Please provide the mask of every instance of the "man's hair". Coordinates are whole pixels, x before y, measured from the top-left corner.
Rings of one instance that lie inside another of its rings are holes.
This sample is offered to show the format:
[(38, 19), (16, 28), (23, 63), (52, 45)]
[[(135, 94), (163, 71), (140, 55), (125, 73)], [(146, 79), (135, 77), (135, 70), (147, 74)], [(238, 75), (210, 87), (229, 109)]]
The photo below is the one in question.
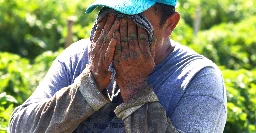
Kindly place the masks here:
[(160, 3), (156, 3), (155, 6), (155, 8), (157, 12), (160, 17), (160, 26), (162, 27), (164, 23), (165, 23), (169, 16), (170, 17), (175, 11), (175, 7), (173, 6)]

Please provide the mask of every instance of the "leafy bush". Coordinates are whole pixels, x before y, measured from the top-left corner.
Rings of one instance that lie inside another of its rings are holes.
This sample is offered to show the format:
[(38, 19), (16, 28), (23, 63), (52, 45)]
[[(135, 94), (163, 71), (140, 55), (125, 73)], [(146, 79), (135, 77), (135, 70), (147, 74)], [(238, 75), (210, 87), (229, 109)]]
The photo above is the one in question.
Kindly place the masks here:
[(0, 94), (0, 120), (1, 124), (0, 125), (0, 132), (3, 131), (7, 130), (8, 123), (9, 121), (9, 117), (10, 117), (13, 110), (14, 110), (14, 106), (17, 105), (17, 101), (13, 96), (5, 94), (7, 93), (5, 92), (1, 93)]
[[(6, 132), (7, 127), (10, 115), (14, 108), (22, 103), (29, 97), (46, 73), (55, 57), (63, 50), (59, 47), (63, 46), (67, 32), (66, 21), (70, 15), (76, 16), (77, 20), (73, 27), (73, 41), (88, 37), (97, 12), (95, 11), (89, 15), (84, 14), (87, 6), (94, 0), (89, 0), (81, 2), (81, 0), (74, 0), (71, 2), (68, 0), (57, 1), (49, 0), (32, 0), (10, 1), (0, 0), (0, 49), (0, 131)], [(222, 70), (227, 90), (228, 102), (227, 106), (228, 112), (228, 117), (226, 126), (224, 132), (230, 133), (251, 132), (256, 132), (256, 110), (255, 106), (256, 102), (256, 72), (255, 68), (256, 62), (256, 43), (255, 39), (256, 23), (255, 9), (256, 3), (251, 0), (226, 0), (208, 1), (202, 0), (198, 1), (186, 0), (179, 0), (178, 10), (181, 14), (181, 20), (171, 37), (182, 44), (187, 45), (202, 54), (206, 56), (221, 66), (225, 66)], [(201, 28), (205, 30), (200, 32), (194, 37), (192, 29), (197, 7), (201, 7)], [(2, 51), (7, 51), (17, 54), (12, 54)]]
[(219, 65), (225, 66), (226, 68), (233, 69), (239, 69), (243, 68), (247, 69), (251, 69), (255, 68), (256, 64), (256, 54), (255, 56), (256, 48), (255, 32), (256, 30), (256, 16), (244, 20), (239, 23), (235, 24), (222, 24), (214, 27), (209, 30), (203, 31), (199, 33), (197, 37), (192, 43), (194, 44), (188, 45), (198, 52), (206, 56), (212, 60)]
[(224, 77), (227, 91), (228, 105), (227, 103), (228, 115), (227, 122), (225, 128), (225, 132), (230, 133), (241, 133), (243, 132), (252, 133), (256, 132), (256, 100), (256, 70), (249, 71), (247, 70), (242, 69), (237, 71), (231, 70), (222, 70)]
[(54, 51), (59, 49), (60, 47), (64, 45), (67, 29), (67, 19), (72, 15), (77, 16), (79, 25), (74, 24), (73, 32), (74, 31), (73, 37), (75, 41), (90, 35), (83, 29), (88, 29), (87, 26), (93, 24), (93, 19), (97, 12), (93, 12), (92, 14), (88, 15), (85, 14), (86, 7), (93, 1), (91, 0), (84, 1), (78, 0), (74, 0), (71, 2), (68, 0), (55, 1), (53, 0), (17, 0), (19, 1), (11, 0), (0, 0), (0, 36), (0, 50), (15, 53), (27, 58), (32, 59), (40, 54), (45, 51), (50, 50)]
[(185, 22), (192, 27), (193, 27), (193, 25), (198, 7), (200, 7), (201, 13), (201, 29), (205, 30), (206, 29), (210, 29), (212, 26), (217, 25), (221, 23), (236, 23), (240, 21), (256, 14), (256, 10), (253, 8), (256, 7), (256, 4), (254, 0), (245, 0), (247, 1), (241, 0), (216, 0), (212, 1), (206, 0), (201, 0), (197, 1), (191, 0), (178, 0), (178, 6), (177, 10), (181, 13), (182, 18), (184, 18)]
[(25, 100), (26, 100), (31, 93), (33, 91), (29, 89), (29, 87), (30, 71), (32, 67), (29, 63), (29, 61), (28, 60), (17, 55), (6, 53), (8, 52), (3, 52), (5, 53), (0, 53), (0, 83), (1, 81), (0, 88), (0, 92), (6, 92), (7, 94), (12, 96), (16, 98), (19, 104), (20, 104)]
[(1, 91), (0, 98), (0, 123), (1, 121), (0, 127), (0, 131), (2, 130), (6, 130), (9, 120), (9, 118), (15, 106), (19, 105), (22, 103), (31, 95), (32, 91), (29, 87), (29, 83), (30, 75), (29, 71), (31, 70), (32, 66), (30, 65), (28, 60), (20, 57), (18, 55), (10, 54), (6, 52), (2, 53), (0, 53), (0, 93)]
[(59, 49), (57, 52), (53, 52), (49, 51), (43, 53), (35, 59), (33, 64), (30, 63), (28, 59), (22, 58), (18, 55), (12, 54), (5, 52), (0, 52), (0, 93), (0, 123), (1, 121), (0, 128), (0, 132), (6, 130), (10, 118), (9, 118), (14, 108), (15, 107), (23, 103), (32, 93), (42, 79), (46, 73), (50, 66), (53, 61), (62, 50), (63, 49)]
[(56, 52), (46, 51), (39, 56), (34, 59), (33, 64), (28, 61), (27, 59), (19, 57), (18, 55), (12, 54), (6, 52), (2, 53), (0, 51), (0, 83), (1, 81), (0, 88), (0, 92), (6, 92), (7, 94), (12, 96), (16, 98), (19, 104), (23, 103), (31, 94), (37, 86), (38, 84), (42, 79), (51, 65), (53, 61), (57, 56), (64, 49), (60, 49)]

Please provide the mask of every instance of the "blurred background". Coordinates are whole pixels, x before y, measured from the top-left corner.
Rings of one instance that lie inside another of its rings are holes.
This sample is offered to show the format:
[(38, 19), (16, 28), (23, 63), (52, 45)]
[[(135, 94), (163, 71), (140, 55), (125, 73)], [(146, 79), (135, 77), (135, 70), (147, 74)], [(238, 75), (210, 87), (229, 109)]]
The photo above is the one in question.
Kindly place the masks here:
[[(84, 38), (88, 38), (92, 26), (98, 12), (98, 9), (91, 14), (85, 14), (86, 9), (94, 0), (62, 0), (58, 1), (54, 0), (0, 0), (0, 132), (6, 132), (11, 113), (15, 107), (23, 103), (32, 93), (46, 73), (52, 62), (60, 52), (74, 42)], [(174, 40), (193, 49), (214, 61), (221, 69), (224, 77), (227, 91), (228, 102), (227, 106), (228, 112), (228, 117), (224, 133), (256, 133), (256, 53), (256, 40), (255, 36), (256, 28), (256, 0), (197, 0), (178, 0), (177, 11), (180, 12), (182, 18), (171, 37)]]

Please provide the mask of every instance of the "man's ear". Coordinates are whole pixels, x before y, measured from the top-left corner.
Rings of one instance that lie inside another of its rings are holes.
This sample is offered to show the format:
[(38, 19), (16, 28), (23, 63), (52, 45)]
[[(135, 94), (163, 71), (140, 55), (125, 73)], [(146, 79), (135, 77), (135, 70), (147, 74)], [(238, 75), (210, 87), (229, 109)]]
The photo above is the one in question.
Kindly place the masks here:
[(165, 35), (165, 37), (169, 37), (174, 29), (178, 23), (180, 19), (180, 14), (177, 12), (176, 12), (172, 14), (166, 21), (164, 25), (165, 31), (164, 37)]

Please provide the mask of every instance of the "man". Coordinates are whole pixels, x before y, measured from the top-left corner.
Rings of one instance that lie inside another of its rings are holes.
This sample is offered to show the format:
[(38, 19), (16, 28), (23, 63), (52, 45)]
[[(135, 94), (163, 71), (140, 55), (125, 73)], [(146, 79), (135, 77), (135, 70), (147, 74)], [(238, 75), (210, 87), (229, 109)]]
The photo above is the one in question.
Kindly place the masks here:
[(180, 15), (173, 9), (177, 2), (173, 0), (120, 0), (116, 1), (106, 0), (98, 0), (86, 10), (89, 14), (95, 7), (100, 5), (104, 7), (99, 14), (92, 31), (90, 40), (82, 40), (75, 43), (65, 50), (53, 63), (47, 74), (36, 90), (28, 100), (22, 105), (16, 108), (11, 117), (9, 128), (9, 132), (127, 132), (211, 132), (223, 132), (226, 119), (226, 100), (225, 89), (221, 73), (217, 66), (209, 60), (186, 47), (179, 44), (168, 38), (179, 21)]

